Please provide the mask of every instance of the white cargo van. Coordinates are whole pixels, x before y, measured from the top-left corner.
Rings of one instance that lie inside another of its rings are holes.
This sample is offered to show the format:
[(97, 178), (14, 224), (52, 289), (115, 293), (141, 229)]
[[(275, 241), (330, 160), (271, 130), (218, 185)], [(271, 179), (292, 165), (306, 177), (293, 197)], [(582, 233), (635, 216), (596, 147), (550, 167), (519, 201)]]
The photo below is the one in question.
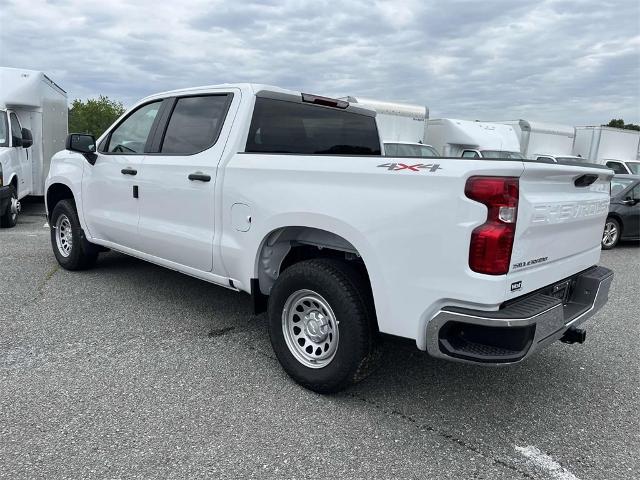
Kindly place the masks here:
[(620, 161), (624, 162), (637, 160), (640, 143), (640, 131), (601, 126), (580, 126), (575, 127), (576, 133), (573, 148), (573, 155), (579, 155), (593, 163), (604, 164), (610, 161)]
[(520, 159), (524, 158), (520, 151), (520, 146), (518, 137), (512, 126), (490, 122), (483, 122), (443, 118), (441, 119), (429, 119), (426, 137), (426, 143), (436, 148), (443, 157), (484, 158), (503, 158)]
[(53, 154), (64, 149), (67, 132), (67, 122), (68, 112), (66, 92), (42, 72), (22, 69), (0, 67), (0, 226), (11, 227), (15, 225), (20, 208), (20, 200), (28, 195), (44, 196), (44, 184)]
[(427, 106), (374, 100), (357, 97), (349, 96), (341, 98), (351, 103), (370, 108), (376, 111), (376, 121), (381, 139), (384, 145), (385, 155), (396, 156), (427, 157), (439, 156), (437, 151), (429, 145), (425, 145), (425, 138), (429, 111)]

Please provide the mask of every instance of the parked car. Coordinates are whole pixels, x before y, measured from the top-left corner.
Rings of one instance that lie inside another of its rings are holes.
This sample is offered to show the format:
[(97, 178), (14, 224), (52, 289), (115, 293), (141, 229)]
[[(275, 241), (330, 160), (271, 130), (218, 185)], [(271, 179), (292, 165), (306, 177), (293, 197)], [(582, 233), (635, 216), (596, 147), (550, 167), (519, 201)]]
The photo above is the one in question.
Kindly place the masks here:
[(156, 94), (137, 103), (96, 141), (91, 135), (70, 134), (66, 150), (55, 154), (46, 185), (46, 204), (53, 252), (61, 267), (72, 271), (93, 266), (102, 247), (122, 252), (233, 290), (251, 293), (255, 312), (267, 311), (271, 344), (284, 370), (301, 385), (319, 392), (334, 392), (364, 378), (375, 364), (379, 333), (408, 338), (434, 357), (482, 365), (518, 363), (557, 339), (570, 343), (584, 341), (584, 330), (577, 328), (605, 304), (614, 272), (599, 266), (601, 231), (609, 208), (610, 169), (502, 160), (436, 159), (427, 165), (383, 156), (374, 111), (343, 101), (261, 85), (241, 84), (186, 89)]
[(602, 248), (606, 250), (614, 248), (620, 240), (640, 240), (640, 175), (615, 175), (611, 182), (611, 197), (609, 213), (605, 223), (602, 241)]
[(572, 162), (581, 163), (589, 163), (581, 157), (572, 156), (568, 155), (564, 156), (560, 156), (547, 154), (535, 154), (532, 158), (539, 162), (552, 163)]
[(617, 174), (623, 174), (640, 175), (640, 161), (636, 161), (630, 160), (626, 161), (618, 160), (606, 160), (605, 163), (606, 166), (611, 169)]
[(426, 145), (418, 143), (406, 142), (384, 142), (384, 152), (386, 156), (404, 157), (403, 156), (409, 157), (430, 158), (440, 156), (436, 150), (430, 145)]
[(67, 133), (67, 102), (66, 93), (42, 72), (20, 69), (0, 67), (0, 227), (12, 227), (16, 225), (22, 199), (28, 195), (37, 196), (44, 196), (44, 184), (49, 168), (50, 160), (54, 153), (63, 149)]

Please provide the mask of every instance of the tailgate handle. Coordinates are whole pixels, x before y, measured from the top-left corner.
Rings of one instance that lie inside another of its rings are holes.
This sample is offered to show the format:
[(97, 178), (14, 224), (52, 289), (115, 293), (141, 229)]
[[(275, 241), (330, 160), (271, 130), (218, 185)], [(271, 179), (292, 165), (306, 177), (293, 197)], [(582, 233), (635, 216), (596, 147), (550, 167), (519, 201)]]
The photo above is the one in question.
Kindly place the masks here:
[(598, 175), (592, 174), (585, 174), (578, 177), (574, 180), (574, 185), (577, 187), (585, 187), (589, 186), (595, 182), (598, 178)]

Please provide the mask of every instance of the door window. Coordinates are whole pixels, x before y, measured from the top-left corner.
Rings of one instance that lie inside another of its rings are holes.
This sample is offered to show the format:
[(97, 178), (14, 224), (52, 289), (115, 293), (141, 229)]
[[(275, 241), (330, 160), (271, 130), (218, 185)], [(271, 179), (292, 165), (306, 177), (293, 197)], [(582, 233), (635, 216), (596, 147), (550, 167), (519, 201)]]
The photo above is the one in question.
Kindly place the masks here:
[(16, 114), (11, 112), (10, 117), (11, 130), (12, 142), (12, 146), (15, 147), (22, 146), (22, 136), (21, 127)]
[(162, 102), (157, 101), (145, 105), (137, 109), (131, 114), (111, 132), (107, 148), (107, 152), (127, 154), (135, 154), (144, 153), (147, 140)]
[(226, 93), (221, 95), (211, 95), (195, 97), (184, 97), (177, 100), (169, 121), (161, 147), (161, 153), (189, 155), (200, 152), (214, 145), (217, 140), (227, 112), (231, 95)]

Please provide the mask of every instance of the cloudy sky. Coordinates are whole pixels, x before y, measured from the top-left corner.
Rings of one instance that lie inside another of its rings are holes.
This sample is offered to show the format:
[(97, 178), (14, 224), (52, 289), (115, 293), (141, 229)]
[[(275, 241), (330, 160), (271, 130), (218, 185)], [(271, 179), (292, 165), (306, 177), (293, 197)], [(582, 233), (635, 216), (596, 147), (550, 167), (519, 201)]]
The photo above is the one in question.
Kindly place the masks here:
[(70, 99), (106, 95), (127, 105), (148, 94), (174, 88), (218, 83), (252, 81), (324, 95), (351, 95), (429, 105), (433, 117), (453, 117), (471, 119), (508, 119), (521, 118), (574, 125), (599, 124), (621, 115), (628, 122), (640, 123), (640, 3), (636, 0), (423, 0), (367, 1), (291, 0), (221, 1), (104, 0), (0, 1), (0, 61), (1, 65), (43, 70), (68, 91)]

